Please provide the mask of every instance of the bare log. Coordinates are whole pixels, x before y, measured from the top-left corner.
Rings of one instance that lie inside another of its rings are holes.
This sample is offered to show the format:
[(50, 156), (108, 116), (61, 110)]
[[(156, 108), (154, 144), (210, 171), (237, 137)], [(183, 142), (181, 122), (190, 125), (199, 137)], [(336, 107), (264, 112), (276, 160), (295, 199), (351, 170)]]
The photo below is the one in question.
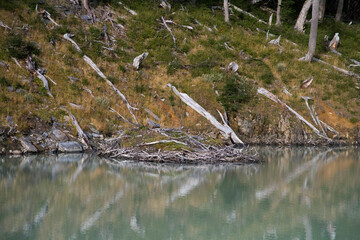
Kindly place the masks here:
[(339, 136), (340, 135), (339, 132), (338, 132), (333, 128), (324, 122), (320, 120), (319, 120), (322, 125), (324, 125), (324, 127), (325, 127), (330, 131), (334, 133)]
[(107, 79), (107, 78), (101, 71), (97, 66), (88, 56), (84, 55), (83, 58), (85, 61), (87, 63), (93, 68), (100, 77), (104, 79), (109, 86), (121, 97), (126, 104), (128, 109), (130, 112), (136, 123), (137, 125), (138, 123), (136, 117), (133, 112), (132, 109), (135, 109), (129, 103), (127, 99), (124, 94), (123, 94), (114, 86), (112, 82)]
[(313, 120), (316, 125), (318, 125), (318, 124), (309, 105), (308, 100), (313, 100), (312, 98), (304, 96), (302, 96), (302, 99), (304, 99), (307, 107)]
[(162, 15), (161, 18), (163, 22), (163, 23), (166, 28), (170, 33), (173, 39), (174, 45), (175, 49), (176, 47), (176, 40), (175, 36), (172, 31), (168, 26), (164, 18), (163, 17)]
[(131, 14), (135, 16), (138, 14), (133, 10), (132, 10), (125, 6), (122, 2), (118, 2), (119, 5), (123, 6), (123, 8), (129, 12)]
[(161, 140), (157, 141), (151, 142), (141, 144), (142, 146), (146, 146), (159, 144), (168, 143), (175, 143), (187, 146), (187, 144), (186, 143), (175, 140)]
[(11, 30), (12, 29), (0, 20), (0, 26), (6, 29), (7, 29)]
[(83, 110), (87, 109), (85, 107), (74, 103), (69, 103), (70, 106), (75, 109)]
[(205, 27), (208, 31), (212, 32), (213, 30), (209, 27), (203, 24), (196, 19), (194, 21), (199, 25)]
[(315, 127), (299, 114), (294, 110), (283, 102), (276, 96), (267, 90), (263, 88), (259, 87), (261, 88), (258, 88), (257, 92), (265, 96), (271, 100), (279, 104), (283, 107), (287, 109), (292, 113), (300, 120), (310, 127), (317, 135), (328, 140), (330, 140), (329, 138), (325, 136)]
[(351, 71), (346, 70), (330, 64), (320, 59), (313, 57), (312, 60), (316, 62), (319, 62), (332, 67), (338, 71), (339, 71), (347, 75), (357, 77), (355, 78), (360, 79), (360, 75), (355, 73)]
[(38, 5), (36, 5), (36, 10), (37, 14), (41, 14), (44, 18), (46, 18), (52, 22), (55, 26), (60, 26), (59, 24), (54, 21), (51, 17), (51, 14), (45, 10), (43, 9), (39, 11), (38, 10)]
[(86, 134), (84, 132), (80, 126), (76, 118), (75, 117), (69, 110), (62, 106), (61, 109), (67, 112), (70, 118), (78, 133), (78, 137), (81, 138), (82, 143), (85, 145), (86, 149), (93, 149)]
[(266, 22), (258, 18), (252, 14), (243, 10), (236, 6), (232, 4), (229, 4), (229, 6), (233, 7), (235, 10), (248, 16), (250, 16), (250, 17), (255, 19), (260, 22), (264, 24), (268, 24)]
[(168, 85), (179, 98), (190, 107), (208, 120), (210, 121), (210, 123), (218, 129), (226, 139), (230, 138), (234, 143), (244, 145), (244, 144), (238, 137), (235, 133), (229, 126), (224, 124), (224, 125), (217, 121), (215, 117), (213, 116), (202, 107), (190, 97), (187, 94), (179, 92), (175, 87), (170, 84), (168, 84)]
[(279, 37), (270, 41), (269, 44), (274, 45), (280, 46), (280, 42), (281, 36), (280, 34)]
[(140, 70), (139, 69), (142, 63), (148, 55), (149, 53), (147, 52), (145, 52), (143, 53), (135, 58), (134, 58), (133, 62), (133, 66), (136, 70)]
[(224, 14), (225, 22), (228, 23), (229, 23), (229, 2), (228, 0), (224, 0), (223, 5), (224, 3)]
[(74, 46), (78, 52), (81, 52), (81, 49), (80, 48), (75, 41), (74, 41), (70, 38), (75, 36), (76, 35), (67, 33), (63, 35), (63, 38), (71, 42)]

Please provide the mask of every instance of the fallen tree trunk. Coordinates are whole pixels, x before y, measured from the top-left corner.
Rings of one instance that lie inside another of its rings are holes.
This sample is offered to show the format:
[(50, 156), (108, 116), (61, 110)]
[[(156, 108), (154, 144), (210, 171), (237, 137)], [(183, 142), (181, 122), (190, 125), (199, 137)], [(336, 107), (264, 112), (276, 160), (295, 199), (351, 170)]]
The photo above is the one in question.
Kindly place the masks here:
[(0, 20), (0, 26), (6, 29), (12, 30), (12, 29)]
[(176, 40), (175, 36), (172, 31), (168, 26), (164, 18), (163, 17), (162, 15), (161, 18), (163, 22), (163, 23), (166, 28), (170, 33), (173, 39), (174, 45), (175, 49), (176, 47)]
[(232, 4), (230, 4), (228, 5), (232, 7), (237, 11), (253, 18), (264, 24), (268, 24), (266, 22), (258, 18), (252, 14), (243, 10), (236, 6)]
[(136, 124), (138, 124), (136, 117), (133, 112), (132, 109), (134, 109), (129, 103), (127, 99), (124, 94), (123, 94), (114, 86), (112, 82), (107, 79), (107, 78), (101, 71), (97, 66), (88, 56), (84, 55), (83, 58), (85, 61), (87, 63), (95, 70), (100, 77), (104, 79), (109, 86), (121, 97), (126, 104), (128, 109), (130, 112), (135, 121)]
[(67, 33), (63, 35), (63, 38), (71, 42), (74, 46), (78, 52), (81, 52), (81, 49), (80, 48), (75, 41), (72, 40), (71, 37), (74, 37), (74, 34), (71, 34)]
[(202, 107), (190, 97), (187, 94), (179, 92), (175, 87), (170, 84), (168, 84), (168, 85), (179, 98), (185, 103), (194, 110), (211, 122), (211, 124), (217, 128), (227, 140), (229, 137), (235, 144), (239, 144), (244, 145), (244, 144), (238, 137), (232, 129), (226, 124), (222, 124), (216, 120), (217, 119), (213, 116)]
[(259, 87), (257, 91), (258, 93), (263, 95), (270, 99), (271, 100), (279, 104), (283, 107), (287, 109), (292, 113), (300, 120), (310, 127), (317, 135), (328, 140), (332, 140), (325, 136), (315, 127), (299, 114), (294, 110), (283, 102), (276, 96), (267, 90), (263, 88)]
[(82, 129), (79, 124), (77, 120), (73, 114), (67, 109), (64, 107), (59, 107), (63, 110), (67, 112), (70, 118), (78, 133), (79, 138), (81, 138), (82, 143), (85, 145), (86, 149), (93, 149), (87, 136)]
[(320, 59), (313, 57), (312, 60), (316, 62), (319, 62), (332, 67), (337, 70), (347, 75), (357, 77), (355, 78), (360, 79), (360, 75), (355, 73), (354, 72), (343, 69), (330, 64)]
[(55, 22), (56, 21), (51, 18), (51, 14), (45, 10), (44, 9), (39, 11), (38, 10), (38, 5), (36, 5), (36, 9), (35, 9), (37, 14), (41, 15), (49, 20), (56, 26), (60, 26), (59, 24)]

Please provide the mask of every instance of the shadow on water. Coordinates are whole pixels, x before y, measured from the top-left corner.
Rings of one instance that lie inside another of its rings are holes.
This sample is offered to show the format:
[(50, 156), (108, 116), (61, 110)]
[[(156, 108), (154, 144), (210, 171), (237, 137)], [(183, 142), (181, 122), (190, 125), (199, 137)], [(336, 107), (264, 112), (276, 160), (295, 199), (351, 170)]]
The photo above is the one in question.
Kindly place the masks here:
[(14, 157), (0, 157), (0, 239), (208, 239), (356, 239), (360, 234), (360, 150), (356, 148), (289, 148), (259, 147), (254, 150), (267, 162), (260, 165), (234, 166), (204, 166), (162, 165), (128, 162), (116, 164), (107, 159), (99, 158), (95, 155), (80, 154), (54, 155), (41, 155)]

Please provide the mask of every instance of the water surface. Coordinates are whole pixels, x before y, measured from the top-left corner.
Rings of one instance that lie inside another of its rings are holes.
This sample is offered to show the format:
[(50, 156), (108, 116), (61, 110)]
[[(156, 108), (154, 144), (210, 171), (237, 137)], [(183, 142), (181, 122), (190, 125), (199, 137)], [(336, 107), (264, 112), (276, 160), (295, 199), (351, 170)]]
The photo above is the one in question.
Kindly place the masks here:
[(242, 166), (189, 166), (149, 165), (129, 162), (115, 165), (110, 161), (90, 155), (77, 154), (67, 155), (44, 155), (16, 157), (0, 157), (0, 239), (176, 239), (360, 239), (360, 150), (353, 148), (334, 149), (312, 148), (275, 148), (265, 147), (258, 149), (258, 154), (266, 160), (266, 164)]

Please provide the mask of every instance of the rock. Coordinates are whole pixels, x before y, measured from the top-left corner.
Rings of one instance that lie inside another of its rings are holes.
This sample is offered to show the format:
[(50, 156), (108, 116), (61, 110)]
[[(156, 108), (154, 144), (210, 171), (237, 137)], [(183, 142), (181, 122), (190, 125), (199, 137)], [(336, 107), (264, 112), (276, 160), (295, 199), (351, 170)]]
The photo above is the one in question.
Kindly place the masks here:
[(85, 21), (90, 22), (92, 21), (91, 17), (88, 15), (81, 15), (80, 18), (81, 19)]
[(59, 152), (70, 153), (79, 152), (83, 152), (83, 148), (81, 144), (77, 142), (73, 141), (71, 142), (61, 142), (57, 143), (57, 147)]
[(21, 144), (23, 149), (22, 150), (23, 153), (34, 153), (38, 152), (38, 150), (31, 142), (31, 141), (25, 138), (21, 138), (20, 141)]
[(160, 128), (160, 124), (158, 124), (158, 123), (153, 121), (149, 119), (147, 119), (147, 124), (151, 129), (156, 128)]
[(16, 89), (15, 93), (16, 91), (16, 93), (25, 94), (25, 90), (21, 89)]
[(66, 134), (62, 131), (56, 128), (52, 128), (51, 133), (51, 138), (54, 140), (64, 142), (68, 140), (68, 138)]
[(254, 132), (254, 125), (251, 121), (245, 120), (247, 119), (241, 118), (239, 116), (238, 121), (238, 126), (241, 133), (249, 137), (253, 137), (252, 136)]
[(8, 92), (13, 92), (14, 90), (14, 88), (10, 86), (8, 86), (7, 89)]

